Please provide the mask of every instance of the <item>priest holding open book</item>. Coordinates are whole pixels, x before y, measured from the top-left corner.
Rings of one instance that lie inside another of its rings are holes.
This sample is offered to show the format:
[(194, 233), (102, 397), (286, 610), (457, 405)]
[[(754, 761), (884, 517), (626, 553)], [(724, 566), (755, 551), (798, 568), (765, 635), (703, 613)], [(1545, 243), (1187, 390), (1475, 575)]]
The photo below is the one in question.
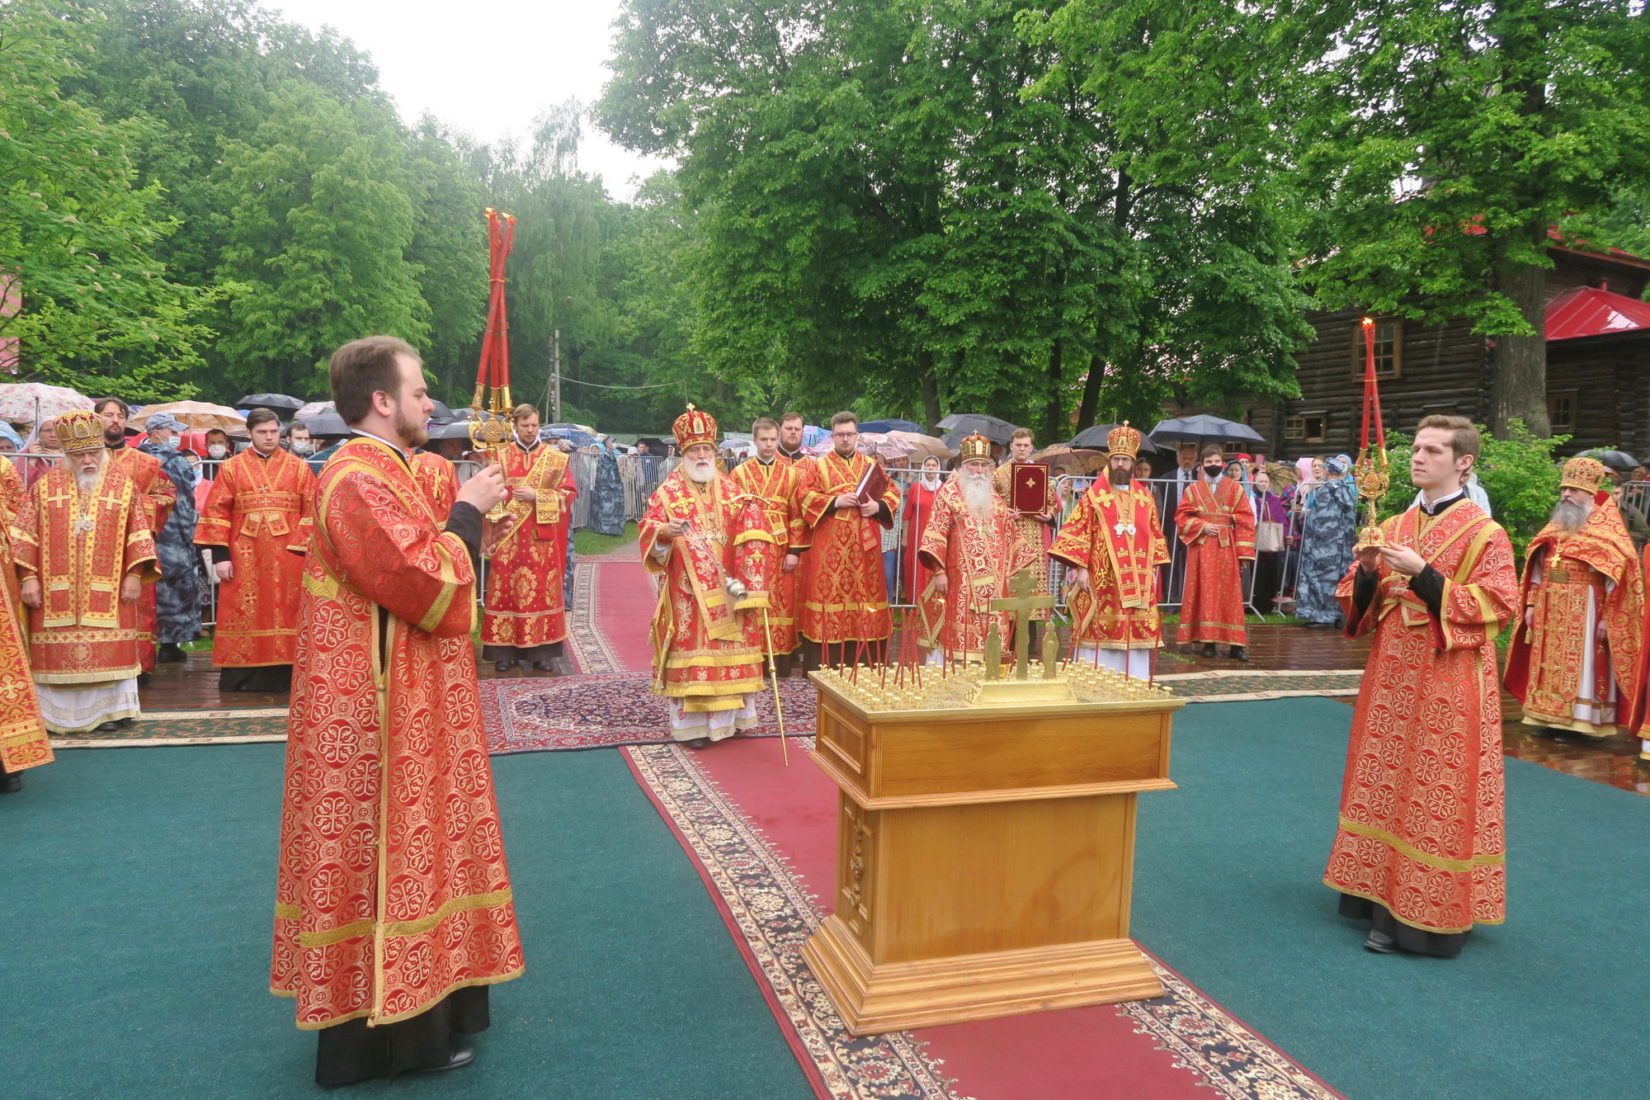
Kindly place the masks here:
[(864, 655), (882, 659), (882, 647), (892, 630), (881, 556), (881, 539), (876, 527), (891, 528), (899, 499), (898, 491), (870, 458), (856, 450), (859, 436), (856, 414), (844, 411), (832, 417), (832, 449), (803, 469), (799, 492), (808, 551), (803, 557), (804, 575), (800, 627), (810, 668), (825, 660), (857, 659), (863, 642)]

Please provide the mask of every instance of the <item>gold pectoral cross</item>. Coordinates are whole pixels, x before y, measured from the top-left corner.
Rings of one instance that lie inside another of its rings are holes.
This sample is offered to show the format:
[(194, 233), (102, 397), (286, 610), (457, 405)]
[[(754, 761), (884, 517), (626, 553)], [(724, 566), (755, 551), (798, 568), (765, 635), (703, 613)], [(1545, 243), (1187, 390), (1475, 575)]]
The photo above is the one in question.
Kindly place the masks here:
[(1021, 680), (1028, 679), (1030, 660), (1030, 631), (1031, 611), (1047, 608), (1052, 609), (1056, 602), (1052, 595), (1033, 596), (1037, 583), (1031, 567), (1026, 567), (1013, 575), (1007, 587), (1012, 596), (992, 599), (990, 609), (995, 612), (1013, 612), (1016, 616), (1015, 643), (1015, 678)]

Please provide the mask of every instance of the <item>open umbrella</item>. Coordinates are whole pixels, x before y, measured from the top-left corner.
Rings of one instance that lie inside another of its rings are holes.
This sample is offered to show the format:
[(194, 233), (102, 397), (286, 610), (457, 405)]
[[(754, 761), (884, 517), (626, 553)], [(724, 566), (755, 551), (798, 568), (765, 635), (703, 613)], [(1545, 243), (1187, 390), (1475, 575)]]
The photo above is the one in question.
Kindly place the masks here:
[(295, 411), (292, 419), (303, 421), (322, 413), (335, 411), (334, 401), (326, 400), (324, 401), (312, 401), (305, 404)]
[(1611, 469), (1622, 472), (1631, 472), (1633, 468), (1642, 464), (1636, 458), (1625, 452), (1618, 450), (1594, 449), (1582, 453), (1583, 456), (1595, 459)]
[[(1104, 451), (1108, 449), (1108, 438), (1111, 431), (1120, 425), (1114, 424), (1100, 424), (1084, 429), (1069, 441), (1069, 446), (1076, 448), (1091, 448)], [(1167, 449), (1155, 444), (1143, 436), (1139, 450), (1141, 454), (1164, 453)]]
[(455, 439), (470, 440), (469, 421), (462, 419), (456, 419), (444, 423), (438, 422), (432, 424), (427, 433), (430, 440)]
[(540, 429), (540, 437), (547, 440), (552, 438), (566, 440), (576, 447), (588, 446), (596, 441), (593, 435), (570, 425), (554, 425)]
[(1017, 426), (997, 417), (986, 414), (957, 413), (949, 416), (940, 421), (938, 426), (960, 439), (970, 434), (979, 433), (995, 443), (1008, 445)]
[(880, 456), (888, 461), (900, 459), (912, 454), (915, 450), (914, 446), (901, 440), (892, 438), (887, 433), (861, 432), (858, 442), (858, 450), (869, 455)]
[(1149, 432), (1149, 438), (1158, 443), (1194, 443), (1200, 445), (1211, 443), (1266, 443), (1265, 438), (1247, 425), (1205, 414), (1162, 420)]
[(225, 406), (195, 401), (178, 401), (145, 406), (140, 415), (132, 419), (133, 426), (142, 427), (151, 416), (164, 412), (182, 421), (191, 428), (202, 430), (218, 429), (246, 433), (245, 416), (236, 410)]
[(1108, 456), (1104, 451), (1087, 448), (1076, 448), (1066, 445), (1055, 445), (1034, 453), (1030, 460), (1043, 463), (1060, 473), (1076, 476), (1085, 476), (1107, 465)]
[(893, 430), (886, 433), (889, 438), (910, 446), (912, 456), (923, 458), (932, 456), (943, 462), (955, 457), (957, 452), (938, 437), (917, 432), (910, 432), (898, 430)]
[(1280, 490), (1286, 487), (1296, 485), (1299, 479), (1298, 472), (1293, 466), (1284, 463), (1267, 463), (1263, 468), (1268, 475), (1274, 490)]
[(334, 410), (326, 409), (307, 417), (298, 418), (310, 431), (313, 436), (346, 436), (351, 434), (351, 429)]
[(0, 420), (31, 424), (74, 410), (89, 410), (93, 407), (91, 399), (69, 388), (36, 383), (0, 384)]
[(858, 426), (861, 432), (880, 433), (886, 433), (893, 431), (920, 433), (925, 432), (923, 426), (905, 419), (891, 418), (861, 422)]
[(267, 408), (278, 413), (293, 413), (304, 407), (306, 402), (297, 398), (275, 393), (246, 394), (233, 407), (244, 412), (260, 407)]

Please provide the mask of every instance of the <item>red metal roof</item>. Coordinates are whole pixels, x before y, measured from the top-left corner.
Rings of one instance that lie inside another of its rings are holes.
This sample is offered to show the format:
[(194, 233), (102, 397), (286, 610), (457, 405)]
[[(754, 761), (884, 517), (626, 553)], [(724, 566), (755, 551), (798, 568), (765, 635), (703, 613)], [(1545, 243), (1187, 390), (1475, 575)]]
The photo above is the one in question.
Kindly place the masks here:
[(1597, 288), (1584, 286), (1563, 292), (1554, 298), (1546, 307), (1546, 340), (1550, 342), (1593, 336), (1650, 330), (1650, 303)]

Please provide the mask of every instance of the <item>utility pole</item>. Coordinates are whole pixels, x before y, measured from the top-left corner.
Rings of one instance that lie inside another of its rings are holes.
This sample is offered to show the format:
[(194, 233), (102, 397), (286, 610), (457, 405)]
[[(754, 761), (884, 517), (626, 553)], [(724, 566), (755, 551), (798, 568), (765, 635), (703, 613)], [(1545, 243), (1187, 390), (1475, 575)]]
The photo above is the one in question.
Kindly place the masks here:
[(552, 362), (552, 378), (551, 423), (562, 421), (561, 408), (560, 361), (559, 344), (559, 328), (553, 330), (551, 350)]

